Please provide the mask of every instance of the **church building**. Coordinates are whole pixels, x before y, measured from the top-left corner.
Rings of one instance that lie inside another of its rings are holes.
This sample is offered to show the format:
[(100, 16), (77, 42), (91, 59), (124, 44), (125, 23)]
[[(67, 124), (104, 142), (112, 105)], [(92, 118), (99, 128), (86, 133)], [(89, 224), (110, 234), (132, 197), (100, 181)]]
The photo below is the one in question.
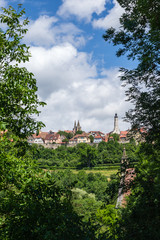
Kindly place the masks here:
[(79, 119), (77, 125), (75, 120), (74, 125), (73, 132), (76, 133), (77, 131), (81, 131), (81, 127), (79, 121)]

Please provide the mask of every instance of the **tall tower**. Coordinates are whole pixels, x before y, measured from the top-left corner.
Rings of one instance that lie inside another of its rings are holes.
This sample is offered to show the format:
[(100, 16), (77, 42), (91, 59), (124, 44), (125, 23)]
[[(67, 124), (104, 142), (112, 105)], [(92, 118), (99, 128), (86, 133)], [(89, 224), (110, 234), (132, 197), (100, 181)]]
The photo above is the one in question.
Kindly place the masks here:
[(120, 132), (118, 124), (118, 117), (117, 112), (114, 117), (114, 129), (112, 133), (120, 134)]
[(77, 127), (77, 131), (81, 131), (81, 127), (78, 119)]
[(74, 125), (73, 132), (76, 133), (77, 129), (76, 121), (75, 120)]

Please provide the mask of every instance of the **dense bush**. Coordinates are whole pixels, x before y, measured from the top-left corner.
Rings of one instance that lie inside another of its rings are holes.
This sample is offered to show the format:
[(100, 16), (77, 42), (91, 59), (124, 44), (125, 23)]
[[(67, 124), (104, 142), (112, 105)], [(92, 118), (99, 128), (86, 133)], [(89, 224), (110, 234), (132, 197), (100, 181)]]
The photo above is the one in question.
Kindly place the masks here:
[[(93, 146), (85, 143), (76, 144), (78, 145), (74, 147), (70, 147), (62, 146), (55, 149), (51, 149), (45, 148), (42, 146), (35, 145), (37, 144), (32, 145), (32, 155), (33, 159), (38, 160), (39, 166), (42, 168), (52, 168), (56, 167), (61, 168), (72, 167), (77, 168), (92, 167), (99, 166), (107, 164), (115, 164), (120, 163), (122, 157), (123, 151), (123, 145), (118, 143), (117, 141), (112, 141), (108, 142), (100, 142), (97, 148), (94, 144)], [(138, 158), (136, 154), (137, 147), (133, 142), (125, 144), (128, 159), (132, 162), (138, 161)]]

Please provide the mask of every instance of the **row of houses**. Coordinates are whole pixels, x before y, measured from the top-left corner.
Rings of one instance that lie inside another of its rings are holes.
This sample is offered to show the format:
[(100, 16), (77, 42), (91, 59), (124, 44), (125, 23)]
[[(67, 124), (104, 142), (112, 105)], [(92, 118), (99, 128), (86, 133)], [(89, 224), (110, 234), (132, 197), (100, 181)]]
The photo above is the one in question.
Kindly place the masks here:
[[(110, 133), (105, 134), (99, 131), (91, 131), (87, 133), (86, 132), (82, 132), (82, 134), (78, 134), (74, 135), (70, 140), (69, 138), (68, 144), (73, 145), (73, 144), (84, 143), (90, 143), (92, 142), (97, 144), (103, 141), (106, 142), (113, 140), (113, 136), (110, 135)], [(45, 145), (52, 144), (61, 144), (61, 145), (65, 143), (65, 141), (63, 141), (67, 138), (63, 135), (58, 134), (60, 133), (49, 131), (51, 132), (42, 132), (40, 131), (38, 135), (34, 134), (28, 138), (28, 141), (31, 145), (32, 143), (39, 144), (47, 144)], [(128, 141), (127, 136), (128, 131), (121, 131), (119, 137), (119, 142), (123, 143)], [(72, 131), (67, 130), (63, 132), (67, 132), (65, 133), (72, 132)], [(91, 137), (92, 135), (92, 139)]]
[(34, 134), (30, 136), (27, 140), (28, 140), (28, 143), (33, 144), (33, 143), (38, 144), (51, 144), (55, 143), (57, 144), (61, 144), (64, 142), (62, 142), (65, 138), (65, 136), (61, 136), (61, 135), (55, 132), (50, 131), (48, 132), (42, 132), (40, 131), (38, 135)]
[[(99, 131), (90, 131), (87, 133), (83, 131), (81, 131), (81, 127), (79, 121), (79, 119), (77, 125), (75, 120), (73, 130), (68, 130), (56, 132), (51, 131), (47, 132), (39, 132), (39, 134), (38, 135), (34, 134), (28, 138), (28, 141), (31, 145), (32, 143), (49, 145), (52, 144), (61, 144), (61, 145), (66, 143), (69, 145), (75, 145), (79, 143), (93, 143), (97, 144), (103, 141), (106, 142), (115, 140), (114, 139), (114, 134), (117, 134), (119, 137), (119, 143), (125, 143), (129, 142), (131, 138), (134, 138), (136, 142), (144, 141), (143, 140), (143, 133), (145, 133), (146, 132), (144, 128), (141, 128), (138, 132), (134, 133), (128, 130), (126, 131), (121, 131), (119, 130), (118, 121), (118, 116), (119, 115), (115, 114), (114, 119), (114, 128), (112, 132), (104, 134), (103, 132)], [(63, 135), (62, 133), (71, 133), (72, 138), (67, 140), (67, 143), (66, 140), (66, 134)], [(78, 134), (75, 133), (77, 132)]]

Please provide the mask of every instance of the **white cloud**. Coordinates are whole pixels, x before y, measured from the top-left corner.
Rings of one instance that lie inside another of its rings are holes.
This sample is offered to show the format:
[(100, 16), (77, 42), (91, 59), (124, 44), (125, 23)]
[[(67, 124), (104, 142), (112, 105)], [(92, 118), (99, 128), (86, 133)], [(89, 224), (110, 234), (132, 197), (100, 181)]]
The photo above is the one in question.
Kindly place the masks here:
[[(31, 21), (27, 35), (24, 42), (32, 45), (30, 49), (32, 57), (25, 65), (29, 71), (33, 72), (37, 81), (39, 98), (48, 104), (43, 108), (39, 118), (46, 124), (45, 130), (51, 130), (55, 131), (68, 129), (72, 129), (74, 121), (79, 119), (83, 130), (87, 131), (92, 130), (100, 130), (106, 132), (113, 130), (113, 118), (116, 111), (119, 116), (119, 124), (121, 130), (126, 129), (127, 125), (122, 123), (121, 119), (128, 107), (128, 103), (125, 102), (124, 90), (120, 85), (118, 69), (114, 68), (109, 70), (103, 69), (99, 77), (96, 62), (92, 60), (92, 55), (78, 50), (79, 46), (85, 45), (86, 40), (82, 31), (72, 23), (62, 23), (58, 18), (46, 16), (41, 16), (35, 21)], [(62, 5), (59, 10), (59, 14), (75, 14), (80, 18), (84, 18), (90, 20), (93, 12), (100, 13), (104, 10), (105, 0), (101, 0), (97, 1), (93, 0), (73, 0), (64, 0)]]
[(54, 43), (53, 25), (57, 20), (55, 17), (44, 16), (40, 16), (36, 21), (31, 21), (28, 27), (28, 32), (26, 36), (25, 37), (25, 42), (29, 44), (33, 44), (39, 46), (39, 45), (44, 46), (49, 46)]
[(119, 28), (120, 24), (119, 19), (122, 15), (124, 13), (124, 9), (119, 5), (119, 3), (115, 0), (112, 2), (114, 3), (114, 7), (110, 10), (109, 11), (109, 12), (106, 17), (102, 18), (97, 19), (99, 20), (94, 19), (92, 23), (94, 28), (99, 28), (106, 29), (112, 27), (117, 28), (115, 29)]
[(1, 7), (6, 7), (7, 5), (7, 1), (3, 0), (1, 0), (1, 4), (0, 2)]
[(53, 45), (61, 43), (66, 42), (70, 43), (77, 47), (85, 45), (86, 40), (85, 39), (82, 34), (84, 33), (72, 23), (59, 23), (57, 18), (44, 15), (39, 17), (36, 21), (30, 21), (27, 34), (24, 39), (25, 43), (30, 44), (36, 46), (52, 47)]
[(55, 131), (68, 129), (72, 129), (74, 121), (79, 119), (83, 130), (87, 131), (92, 130), (100, 130), (106, 132), (113, 131), (113, 117), (116, 111), (119, 116), (119, 121), (120, 129), (125, 130), (127, 125), (123, 123), (121, 119), (128, 107), (128, 103), (125, 102), (124, 90), (120, 85), (119, 74), (118, 69), (103, 69), (101, 76), (97, 77), (97, 72), (96, 65), (91, 60), (92, 57), (86, 53), (80, 52), (72, 45), (67, 43), (62, 45), (58, 45), (48, 49), (41, 47), (32, 47), (31, 49), (32, 57), (29, 63), (26, 64), (28, 70), (34, 73), (37, 80), (37, 84), (39, 89), (38, 92), (41, 100), (43, 100), (48, 104), (41, 110), (40, 119), (46, 124), (46, 128), (43, 130), (51, 130)]
[(78, 52), (76, 48), (70, 44), (64, 43), (66, 44), (54, 46), (50, 49), (46, 49), (42, 47), (34, 47), (30, 48), (32, 56), (29, 63), (25, 63), (28, 69), (35, 74), (35, 76), (38, 80), (39, 91), (41, 96), (45, 99), (53, 92), (60, 90), (58, 89), (69, 87), (71, 83), (77, 84), (83, 80), (84, 81), (89, 78), (96, 77), (96, 67), (90, 64), (90, 56), (83, 52)]
[(72, 83), (69, 88), (63, 89), (51, 94), (47, 100), (47, 105), (41, 115), (41, 119), (45, 122), (47, 126), (47, 130), (51, 129), (55, 131), (61, 129), (63, 130), (68, 129), (72, 129), (74, 121), (79, 119), (83, 130), (87, 131), (92, 130), (100, 130), (106, 132), (113, 131), (113, 116), (117, 111), (119, 118), (119, 126), (121, 130), (125, 130), (129, 126), (122, 122), (122, 116), (124, 116), (125, 111), (128, 107), (128, 105), (125, 101), (124, 91), (121, 87), (118, 79), (116, 85), (112, 84), (112, 80), (116, 80), (114, 74), (113, 74), (111, 79), (104, 78), (99, 80), (95, 79), (91, 79), (80, 83), (76, 89)]
[(58, 11), (58, 14), (63, 17), (65, 18), (71, 15), (75, 15), (76, 16), (80, 19), (84, 19), (88, 21), (90, 21), (93, 13), (99, 14), (105, 10), (105, 4), (106, 0), (69, 0), (63, 0), (63, 4), (60, 7)]

